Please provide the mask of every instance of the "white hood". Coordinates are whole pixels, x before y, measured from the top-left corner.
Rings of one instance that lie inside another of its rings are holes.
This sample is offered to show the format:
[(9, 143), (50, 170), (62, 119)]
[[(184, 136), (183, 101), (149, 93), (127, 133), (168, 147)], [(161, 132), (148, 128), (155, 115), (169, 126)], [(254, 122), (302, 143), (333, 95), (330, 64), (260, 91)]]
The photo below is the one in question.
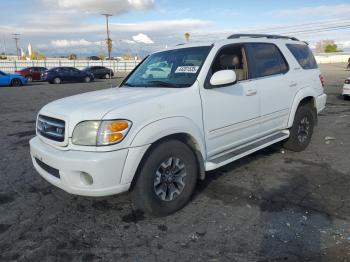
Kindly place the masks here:
[(87, 120), (101, 120), (109, 112), (126, 106), (134, 103), (143, 102), (161, 96), (167, 96), (180, 91), (182, 89), (166, 88), (110, 88), (110, 89), (85, 93), (57, 100), (48, 104), (42, 108), (39, 114), (61, 119), (68, 123), (69, 134), (71, 135), (72, 129), (79, 122)]

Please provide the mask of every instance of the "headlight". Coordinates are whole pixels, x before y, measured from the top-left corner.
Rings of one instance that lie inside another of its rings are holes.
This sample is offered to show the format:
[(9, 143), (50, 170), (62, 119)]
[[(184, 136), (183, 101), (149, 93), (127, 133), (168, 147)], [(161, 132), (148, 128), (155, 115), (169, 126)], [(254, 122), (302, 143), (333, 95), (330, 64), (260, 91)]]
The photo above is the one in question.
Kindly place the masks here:
[(121, 142), (127, 134), (131, 127), (132, 123), (127, 120), (109, 120), (107, 121), (85, 121), (78, 124), (74, 129), (72, 139), (72, 143), (76, 145), (91, 146), (99, 146), (115, 144)]

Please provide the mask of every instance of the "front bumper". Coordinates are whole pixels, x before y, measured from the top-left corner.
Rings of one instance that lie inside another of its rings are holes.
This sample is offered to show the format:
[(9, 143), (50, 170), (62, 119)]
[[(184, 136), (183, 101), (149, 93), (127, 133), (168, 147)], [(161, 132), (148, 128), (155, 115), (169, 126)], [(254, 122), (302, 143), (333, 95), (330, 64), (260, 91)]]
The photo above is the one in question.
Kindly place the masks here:
[[(78, 195), (89, 196), (104, 196), (116, 194), (124, 192), (128, 190), (131, 182), (130, 180), (123, 184), (122, 176), (129, 149), (125, 149), (109, 152), (89, 152), (68, 150), (66, 151), (57, 149), (41, 141), (38, 137), (34, 137), (30, 142), (30, 152), (33, 164), (38, 173), (45, 179), (52, 184), (60, 188), (69, 193)], [(86, 173), (90, 176), (93, 182), (91, 184), (86, 182)], [(57, 171), (58, 177), (52, 174), (51, 170)], [(46, 165), (50, 168), (45, 168)]]
[(350, 84), (344, 84), (343, 88), (342, 95), (345, 95), (350, 96)]
[(323, 94), (317, 97), (316, 98), (316, 105), (317, 113), (319, 113), (323, 110), (324, 110), (326, 105), (327, 95), (325, 94)]

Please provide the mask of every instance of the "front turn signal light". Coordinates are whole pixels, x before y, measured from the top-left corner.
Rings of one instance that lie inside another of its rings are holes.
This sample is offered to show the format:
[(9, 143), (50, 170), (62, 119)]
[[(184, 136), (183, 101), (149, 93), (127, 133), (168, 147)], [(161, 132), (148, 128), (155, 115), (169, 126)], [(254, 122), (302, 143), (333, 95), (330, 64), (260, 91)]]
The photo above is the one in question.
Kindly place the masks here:
[(113, 144), (118, 143), (124, 139), (131, 127), (131, 122), (127, 120), (113, 120), (109, 121), (102, 121), (101, 126), (100, 124), (98, 139), (97, 144), (100, 145), (109, 145)]

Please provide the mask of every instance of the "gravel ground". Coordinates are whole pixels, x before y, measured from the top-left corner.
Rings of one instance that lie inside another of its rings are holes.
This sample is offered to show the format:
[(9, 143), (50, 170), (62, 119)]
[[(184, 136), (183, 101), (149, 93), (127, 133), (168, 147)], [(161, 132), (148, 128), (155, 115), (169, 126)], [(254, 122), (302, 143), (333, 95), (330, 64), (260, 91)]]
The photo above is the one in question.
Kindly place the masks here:
[[(183, 210), (165, 218), (154, 218), (133, 210), (128, 194), (99, 198), (89, 198), (70, 195), (52, 186), (40, 177), (33, 168), (30, 160), (28, 142), (35, 132), (35, 116), (43, 105), (55, 99), (78, 93), (106, 88), (110, 84), (104, 80), (88, 84), (75, 84), (53, 85), (38, 83), (19, 88), (0, 88), (0, 261), (7, 261), (350, 261), (350, 170), (349, 166), (350, 144), (350, 102), (342, 100), (339, 95), (343, 81), (349, 73), (344, 70), (345, 64), (333, 64), (320, 67), (327, 80), (326, 91), (329, 95), (327, 108), (319, 117), (319, 124), (315, 131), (312, 142), (306, 151), (298, 153), (283, 150), (280, 145), (275, 145), (208, 174), (206, 180), (200, 183), (192, 200)], [(113, 78), (113, 84), (121, 80)]]

